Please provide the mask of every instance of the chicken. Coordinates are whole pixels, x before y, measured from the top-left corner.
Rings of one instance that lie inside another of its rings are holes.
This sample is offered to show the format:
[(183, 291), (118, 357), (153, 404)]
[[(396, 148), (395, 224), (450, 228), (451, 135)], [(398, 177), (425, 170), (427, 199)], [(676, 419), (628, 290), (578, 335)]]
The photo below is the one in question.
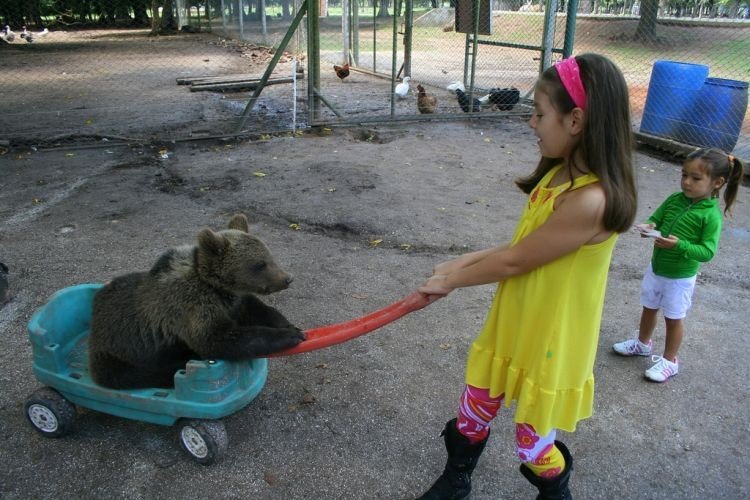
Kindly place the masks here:
[(410, 91), (409, 80), (410, 82), (410, 76), (404, 76), (402, 83), (399, 83), (395, 88), (394, 92), (399, 99), (405, 99)]
[(49, 32), (48, 28), (44, 28), (43, 30), (37, 33), (26, 32), (25, 37), (26, 41), (30, 43), (33, 42), (36, 37), (42, 37), (46, 36)]
[(456, 94), (458, 103), (463, 111), (468, 113), (471, 109), (472, 112), (479, 112), (481, 103), (476, 97), (472, 99), (473, 105), (469, 100), (469, 95), (465, 91), (464, 85), (460, 82), (455, 82), (447, 86), (447, 89), (452, 91)]
[(513, 87), (508, 88), (494, 88), (490, 90), (488, 94), (478, 100), (483, 105), (489, 104), (495, 106), (500, 110), (511, 110), (516, 103), (518, 103), (520, 96), (520, 91)]
[(336, 65), (333, 66), (334, 71), (335, 69), (336, 74), (342, 81), (349, 76), (350, 72), (350, 68), (348, 63), (346, 63), (342, 66)]
[(421, 84), (417, 86), (418, 93), (417, 98), (417, 108), (420, 113), (425, 114), (435, 113), (437, 106), (437, 96), (428, 96), (423, 86)]
[(4, 30), (5, 33), (3, 38), (8, 42), (13, 42), (15, 39), (15, 34), (10, 28), (7, 24)]

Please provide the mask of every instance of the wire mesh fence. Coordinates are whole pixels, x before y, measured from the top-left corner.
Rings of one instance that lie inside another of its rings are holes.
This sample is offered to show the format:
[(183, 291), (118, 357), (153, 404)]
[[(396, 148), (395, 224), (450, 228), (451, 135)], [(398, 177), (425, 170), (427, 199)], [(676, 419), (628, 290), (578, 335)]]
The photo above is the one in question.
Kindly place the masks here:
[[(115, 136), (164, 139), (249, 132), (266, 133), (288, 131), (326, 122), (360, 123), (430, 117), (451, 119), (527, 113), (538, 72), (568, 53), (596, 52), (612, 58), (624, 72), (630, 89), (635, 131), (648, 138), (688, 145), (714, 145), (750, 159), (750, 117), (747, 112), (747, 83), (750, 78), (750, 0), (694, 1), (563, 1), (523, 2), (519, 0), (237, 0), (117, 0), (90, 2), (55, 0), (0, 0), (0, 26), (7, 26), (0, 36), (0, 110), (6, 124), (0, 138), (31, 141), (72, 137)], [(518, 104), (489, 97), (504, 89), (517, 89)], [(333, 68), (349, 64), (346, 78)]]

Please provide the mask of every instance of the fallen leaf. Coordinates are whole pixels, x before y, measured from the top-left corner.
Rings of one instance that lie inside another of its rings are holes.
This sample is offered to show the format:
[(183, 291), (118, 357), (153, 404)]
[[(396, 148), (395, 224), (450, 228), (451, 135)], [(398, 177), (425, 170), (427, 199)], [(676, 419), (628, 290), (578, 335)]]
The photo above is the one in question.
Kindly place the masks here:
[(32, 201), (34, 204), (38, 204), (42, 202), (43, 201), (39, 198), (33, 198)]
[(73, 157), (76, 155), (73, 153), (66, 153), (65, 156), (68, 157)]
[(253, 172), (253, 175), (257, 177), (262, 177), (260, 178), (267, 176), (267, 174), (259, 171), (255, 172)]
[(300, 228), (300, 224), (296, 223), (292, 223), (288, 226), (293, 230), (299, 230)]
[(492, 139), (490, 138), (485, 138), (484, 141), (486, 143), (491, 143), (492, 141)]
[(442, 343), (444, 344), (440, 344), (439, 347), (444, 350), (447, 350), (451, 348), (452, 347), (451, 344), (447, 343)]
[(374, 239), (376, 240), (371, 240), (370, 243), (371, 246), (376, 246), (383, 242), (383, 240), (381, 239)]
[(329, 365), (326, 363), (321, 363), (317, 365), (316, 364), (315, 368), (326, 369), (327, 369)]
[(316, 398), (311, 394), (310, 393), (306, 393), (303, 397), (301, 401), (302, 404), (313, 404), (316, 402)]
[(410, 249), (412, 245), (410, 244), (401, 244), (400, 247), (401, 248), (405, 250), (406, 250)]
[(270, 485), (273, 485), (278, 482), (278, 477), (274, 474), (270, 472), (266, 471), (263, 476), (265, 482)]

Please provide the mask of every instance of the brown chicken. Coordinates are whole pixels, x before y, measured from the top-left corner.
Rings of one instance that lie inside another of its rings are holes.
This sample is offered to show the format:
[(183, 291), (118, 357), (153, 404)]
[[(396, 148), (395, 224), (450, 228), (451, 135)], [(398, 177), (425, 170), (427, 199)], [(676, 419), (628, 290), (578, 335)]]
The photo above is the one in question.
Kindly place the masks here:
[(423, 114), (435, 113), (437, 106), (437, 96), (428, 96), (423, 86), (421, 84), (417, 86), (418, 93), (417, 96), (417, 107), (419, 112)]
[(333, 66), (337, 76), (343, 81), (345, 78), (349, 76), (350, 72), (349, 64), (347, 63), (342, 66), (336, 65)]

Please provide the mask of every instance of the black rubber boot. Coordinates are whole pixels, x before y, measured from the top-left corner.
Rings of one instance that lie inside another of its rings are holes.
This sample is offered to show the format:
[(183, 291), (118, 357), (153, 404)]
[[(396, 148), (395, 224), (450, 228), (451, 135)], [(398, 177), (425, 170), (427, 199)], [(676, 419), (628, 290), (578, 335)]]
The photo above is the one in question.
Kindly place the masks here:
[(565, 460), (565, 469), (563, 473), (552, 479), (545, 479), (536, 475), (524, 464), (520, 465), (520, 470), (526, 479), (539, 490), (539, 495), (535, 498), (538, 500), (572, 500), (572, 496), (568, 488), (568, 484), (573, 468), (573, 459), (567, 447), (561, 442), (555, 440), (555, 444), (561, 452)]
[(471, 490), (471, 475), (488, 440), (489, 434), (483, 441), (473, 444), (456, 429), (456, 418), (446, 422), (445, 428), (441, 434), (444, 439), (448, 457), (446, 465), (442, 474), (426, 493), (417, 500), (458, 500), (466, 498)]

